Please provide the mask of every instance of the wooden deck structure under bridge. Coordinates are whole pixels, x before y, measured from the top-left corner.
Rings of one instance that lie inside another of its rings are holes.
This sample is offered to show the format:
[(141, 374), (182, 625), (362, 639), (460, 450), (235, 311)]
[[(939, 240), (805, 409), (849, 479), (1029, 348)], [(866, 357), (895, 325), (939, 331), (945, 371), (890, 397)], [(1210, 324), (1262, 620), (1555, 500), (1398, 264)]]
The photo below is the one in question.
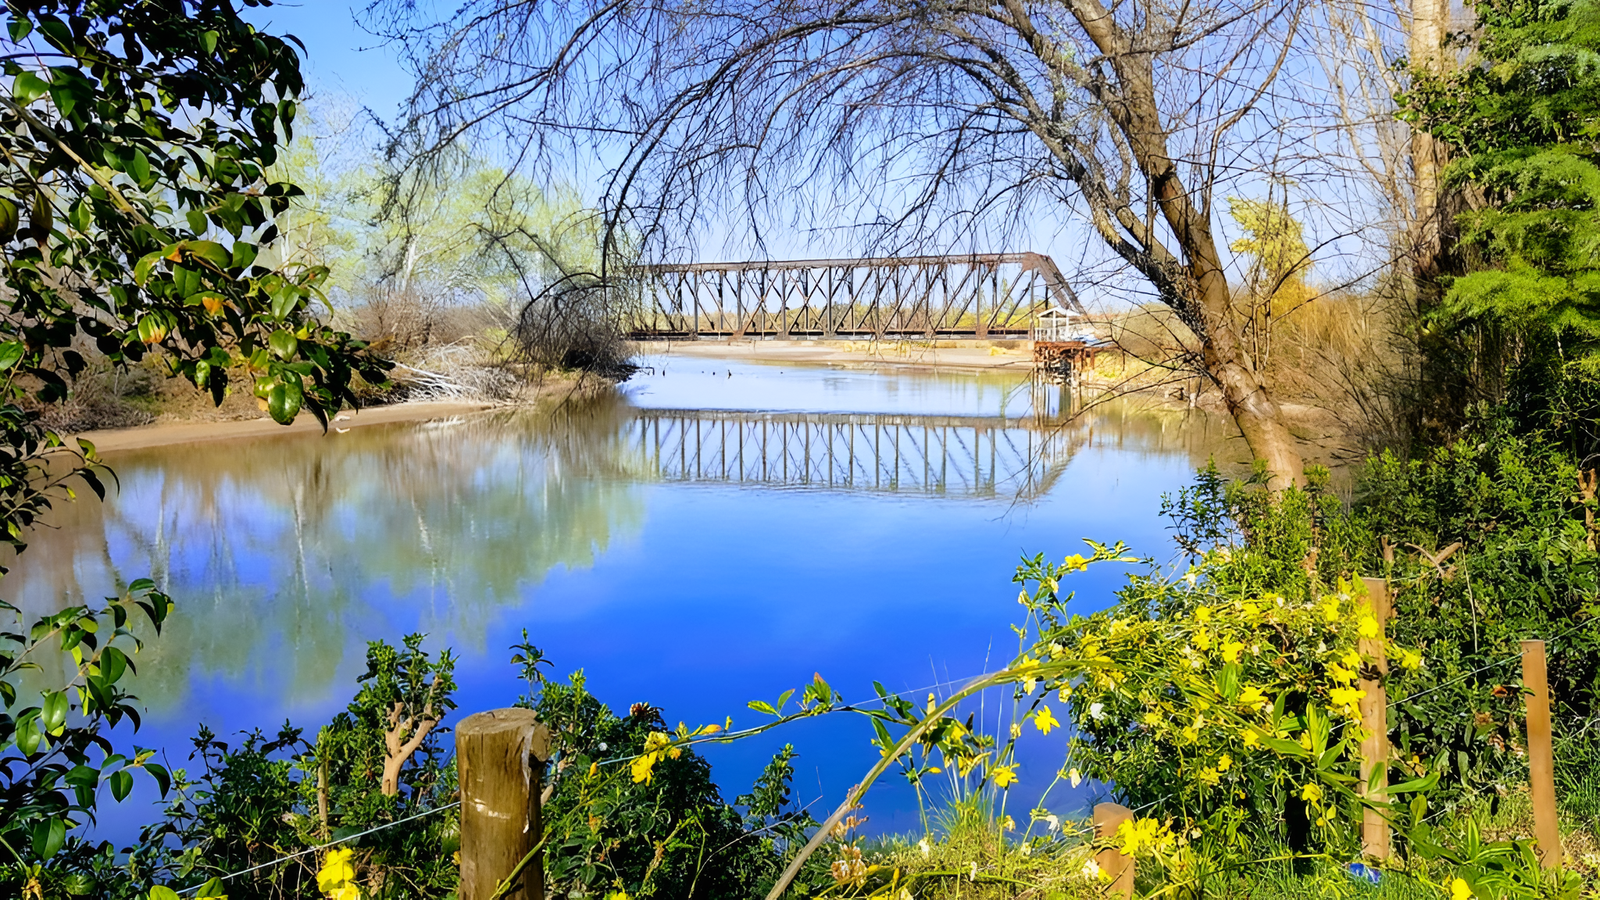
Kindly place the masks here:
[(1087, 317), (1085, 309), (1053, 261), (1045, 254), (1026, 253), (654, 265), (639, 267), (641, 302), (628, 327), (635, 340), (666, 339), (1032, 339), (1039, 315), (1050, 309), (1081, 321)]

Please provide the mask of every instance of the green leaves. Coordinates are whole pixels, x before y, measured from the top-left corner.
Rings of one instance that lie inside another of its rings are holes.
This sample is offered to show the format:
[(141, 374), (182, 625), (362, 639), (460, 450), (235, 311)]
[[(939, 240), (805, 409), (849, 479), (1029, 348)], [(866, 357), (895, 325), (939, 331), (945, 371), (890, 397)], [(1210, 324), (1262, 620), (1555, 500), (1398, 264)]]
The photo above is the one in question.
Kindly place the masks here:
[(66, 821), (60, 818), (50, 818), (38, 821), (33, 827), (31, 843), (34, 854), (38, 859), (47, 860), (58, 852), (64, 843), (66, 831)]
[(0, 371), (9, 370), (24, 358), (26, 349), (24, 344), (19, 341), (0, 342)]
[(267, 398), (269, 415), (280, 424), (291, 424), (300, 411), (304, 396), (302, 387), (297, 379), (275, 382), (269, 390)]
[(795, 689), (788, 689), (782, 693), (774, 704), (759, 700), (748, 702), (747, 707), (753, 710), (774, 716), (780, 716), (785, 705), (795, 692)]
[(278, 329), (269, 336), (269, 347), (280, 359), (289, 360), (295, 356), (298, 348), (298, 341), (292, 333), (285, 329)]
[(31, 71), (23, 71), (16, 75), (13, 82), (13, 95), (19, 103), (26, 105), (47, 94), (49, 90), (49, 84)]
[(1452, 188), (1473, 188), (1490, 202), (1461, 216), (1461, 242), (1483, 254), (1487, 263), (1455, 280), (1433, 326), (1451, 328), (1478, 322), (1498, 322), (1534, 335), (1553, 335), (1561, 341), (1563, 362), (1600, 375), (1600, 153), (1595, 140), (1600, 131), (1600, 69), (1593, 61), (1600, 50), (1600, 17), (1592, 3), (1483, 3), (1478, 3), (1481, 63), (1444, 78), (1418, 72), (1404, 106), (1408, 120), (1455, 147), (1459, 157), (1445, 173)]

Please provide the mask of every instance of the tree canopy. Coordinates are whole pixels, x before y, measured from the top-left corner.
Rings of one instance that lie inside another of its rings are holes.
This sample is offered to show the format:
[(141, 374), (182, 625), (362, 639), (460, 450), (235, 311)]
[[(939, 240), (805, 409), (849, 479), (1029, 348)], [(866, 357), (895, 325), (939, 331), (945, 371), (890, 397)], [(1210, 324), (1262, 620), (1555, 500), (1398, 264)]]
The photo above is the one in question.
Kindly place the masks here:
[(1406, 106), (1406, 115), (1461, 154), (1445, 173), (1456, 186), (1476, 189), (1482, 202), (1461, 217), (1462, 240), (1482, 252), (1490, 265), (1454, 280), (1440, 314), (1450, 323), (1496, 320), (1518, 327), (1549, 331), (1560, 339), (1565, 361), (1591, 374), (1600, 374), (1600, 4), (1592, 0), (1487, 0), (1476, 5), (1481, 31), (1477, 63), (1449, 77), (1420, 76)]
[[(309, 304), (329, 274), (324, 267), (294, 263), (269, 270), (256, 259), (279, 238), (274, 219), (300, 190), (267, 174), (292, 132), (302, 81), (296, 48), (289, 41), (259, 32), (240, 18), (230, 0), (160, 0), (130, 4), (82, 0), (7, 0), (5, 27), (12, 49), (3, 62), (9, 84), (0, 101), (0, 270), (6, 307), (0, 358), (5, 394), (0, 406), (0, 483), (7, 539), (16, 546), (66, 475), (45, 475), (40, 458), (62, 448), (61, 438), (39, 424), (40, 408), (64, 400), (90, 346), (119, 365), (159, 352), (172, 370), (220, 400), (230, 389), (228, 368), (243, 366), (272, 418), (289, 423), (302, 408), (322, 419), (353, 399), (352, 379), (384, 380), (383, 368), (358, 342), (315, 321)], [(101, 490), (92, 468), (71, 473)]]
[[(311, 302), (329, 274), (321, 265), (261, 265), (279, 236), (274, 221), (300, 189), (268, 174), (292, 132), (302, 80), (298, 52), (290, 41), (259, 32), (240, 17), (231, 0), (6, 0), (0, 115), (0, 513), (4, 540), (21, 551), (33, 525), (77, 480), (104, 494), (93, 446), (81, 439), (74, 448), (43, 424), (43, 413), (66, 398), (94, 352), (121, 366), (152, 356), (220, 401), (231, 388), (229, 370), (246, 372), (263, 407), (281, 424), (305, 409), (322, 420), (354, 398), (355, 379), (383, 382), (385, 366), (358, 342), (313, 318)], [(127, 627), (140, 608), (158, 630), (172, 603), (143, 578), (104, 611), (69, 606), (25, 632), (0, 631), (0, 840), (19, 864), (54, 857), (72, 827), (91, 816), (102, 775), (118, 800), (128, 796), (135, 770), (144, 769), (166, 786), (167, 774), (144, 753), (132, 759), (116, 755), (101, 729), (138, 716), (118, 682), (132, 668), (124, 648), (138, 643)], [(37, 645), (57, 643), (72, 673), (67, 689), (44, 691), (40, 706), (23, 703), (13, 676), (37, 664), (28, 655)]]

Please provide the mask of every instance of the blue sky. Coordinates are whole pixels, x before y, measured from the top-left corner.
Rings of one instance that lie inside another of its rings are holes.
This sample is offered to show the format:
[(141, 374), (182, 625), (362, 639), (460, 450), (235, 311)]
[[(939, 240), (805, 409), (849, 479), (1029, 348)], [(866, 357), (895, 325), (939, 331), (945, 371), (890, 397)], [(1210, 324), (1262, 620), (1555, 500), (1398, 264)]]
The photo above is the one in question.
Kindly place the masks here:
[[(358, 26), (354, 10), (364, 7), (369, 0), (282, 0), (269, 7), (243, 8), (243, 15), (268, 33), (296, 35), (305, 45), (303, 69), (310, 89), (308, 99), (315, 108), (356, 110), (363, 106), (385, 121), (393, 121), (401, 103), (409, 96), (414, 82), (391, 47)], [(1118, 274), (1122, 268), (1084, 228), (1081, 220), (1060, 208), (1046, 208), (1024, 235), (1011, 235), (1007, 246), (959, 248), (984, 251), (1029, 249), (1052, 254), (1087, 299), (1106, 299), (1098, 295), (1123, 295), (1129, 288)], [(745, 258), (752, 252), (747, 222), (719, 221), (696, 240), (705, 258)], [(765, 232), (771, 240), (764, 251), (781, 258), (847, 254), (844, 248), (807, 246), (814, 241), (789, 223), (769, 222)], [(593, 159), (573, 159), (568, 177), (589, 202), (594, 202), (602, 167)], [(1313, 207), (1330, 200), (1341, 206), (1349, 184), (1309, 187)], [(1357, 250), (1348, 238), (1318, 256), (1335, 257)], [(1322, 263), (1323, 277), (1343, 277), (1345, 265)], [(1230, 222), (1219, 211), (1218, 224), (1225, 242), (1233, 236)], [(419, 0), (419, 7), (447, 14), (450, 10), (435, 2)], [(1315, 215), (1305, 221), (1314, 243), (1319, 229)]]
[(303, 67), (312, 95), (344, 94), (389, 120), (410, 91), (414, 80), (399, 64), (394, 53), (378, 39), (357, 27), (350, 3), (343, 0), (288, 0), (269, 7), (243, 8), (242, 15), (260, 29), (277, 35), (292, 34), (306, 45)]

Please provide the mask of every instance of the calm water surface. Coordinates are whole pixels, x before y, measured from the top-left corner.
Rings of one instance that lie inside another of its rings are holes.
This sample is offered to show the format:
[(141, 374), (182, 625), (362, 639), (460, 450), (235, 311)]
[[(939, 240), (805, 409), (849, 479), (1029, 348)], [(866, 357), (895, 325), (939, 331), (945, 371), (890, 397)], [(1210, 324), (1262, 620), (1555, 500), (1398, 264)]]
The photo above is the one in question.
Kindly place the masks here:
[[(850, 698), (870, 698), (872, 680), (922, 697), (932, 685), (977, 674), (1016, 653), (1014, 568), (1022, 553), (1076, 553), (1082, 537), (1125, 541), (1147, 556), (1172, 554), (1157, 507), (1211, 452), (1227, 453), (1224, 424), (1203, 415), (1108, 405), (1064, 424), (1023, 375), (944, 374), (766, 366), (669, 357), (651, 359), (621, 397), (544, 414), (507, 412), (328, 433), (179, 445), (111, 455), (122, 488), (105, 503), (66, 504), (5, 580), (9, 595), (31, 615), (110, 594), (133, 579), (150, 574), (179, 604), (164, 634), (140, 653), (134, 690), (149, 709), (137, 744), (164, 748), (172, 766), (186, 766), (190, 737), (202, 722), (222, 735), (291, 721), (313, 733), (353, 696), (368, 641), (419, 632), (459, 653), (460, 714), (511, 704), (519, 692), (508, 649), (524, 628), (564, 672), (582, 669), (594, 694), (621, 711), (638, 700), (663, 708), (668, 721), (756, 723), (747, 701), (774, 697), (820, 673)], [(771, 753), (787, 741), (798, 748), (796, 794), (824, 814), (876, 759), (866, 720), (843, 714), (750, 742), (705, 751), (727, 798), (745, 791)], [(891, 778), (867, 798), (874, 828), (906, 831), (917, 825), (911, 792)], [(1024, 738), (1022, 800), (1031, 800), (1059, 765), (1064, 736)], [(103, 819), (97, 832), (123, 842), (156, 813), (139, 796)], [(1105, 607), (1120, 574), (1104, 570), (1082, 577), (1077, 600), (1084, 612)], [(1078, 795), (1052, 795), (1051, 807), (1068, 813), (1089, 799), (1087, 784)]]

